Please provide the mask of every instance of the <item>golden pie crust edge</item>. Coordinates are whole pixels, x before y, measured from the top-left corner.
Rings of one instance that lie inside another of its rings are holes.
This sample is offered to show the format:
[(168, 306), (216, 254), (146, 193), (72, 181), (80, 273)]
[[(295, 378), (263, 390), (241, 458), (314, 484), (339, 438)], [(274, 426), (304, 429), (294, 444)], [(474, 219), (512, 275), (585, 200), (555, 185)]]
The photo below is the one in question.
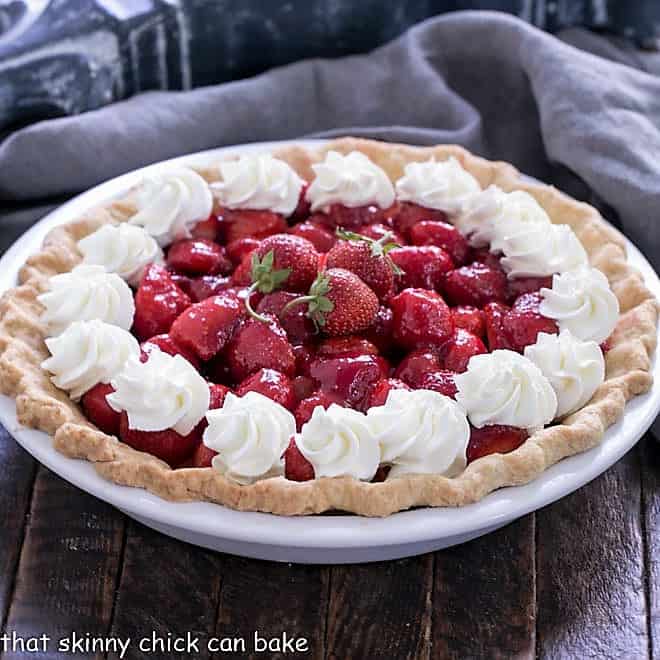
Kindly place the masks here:
[[(555, 223), (570, 225), (586, 248), (591, 264), (605, 273), (620, 303), (621, 317), (611, 338), (611, 348), (606, 356), (607, 378), (589, 403), (557, 425), (540, 430), (512, 453), (490, 455), (474, 461), (456, 479), (435, 475), (410, 475), (378, 483), (366, 483), (350, 478), (325, 478), (299, 483), (278, 477), (246, 485), (236, 485), (211, 468), (174, 470), (157, 458), (135, 450), (96, 429), (66, 393), (57, 389), (39, 364), (49, 355), (44, 342), (45, 330), (39, 319), (42, 309), (36, 298), (52, 275), (71, 270), (81, 259), (75, 242), (104, 224), (125, 221), (133, 210), (130, 191), (124, 198), (92, 211), (77, 221), (55, 228), (45, 240), (41, 251), (28, 259), (19, 274), (19, 286), (6, 292), (0, 300), (0, 391), (15, 398), (18, 421), (25, 426), (40, 429), (53, 436), (55, 449), (69, 457), (92, 461), (99, 475), (118, 484), (143, 488), (170, 501), (210, 501), (239, 510), (269, 512), (282, 515), (305, 515), (337, 510), (368, 516), (384, 516), (416, 506), (458, 506), (475, 502), (497, 488), (528, 483), (557, 461), (599, 445), (605, 430), (622, 416), (627, 401), (651, 388), (651, 356), (656, 346), (658, 308), (655, 298), (645, 286), (640, 274), (626, 262), (625, 243), (621, 235), (603, 221), (597, 209), (568, 197), (552, 187), (522, 179), (516, 169), (509, 164), (484, 160), (455, 145), (419, 147), (343, 137), (314, 150), (291, 145), (275, 151), (275, 155), (291, 164), (307, 181), (312, 178), (311, 164), (322, 159), (328, 150), (363, 152), (396, 180), (408, 162), (454, 156), (484, 187), (494, 183), (506, 191), (525, 190), (536, 198)], [(212, 169), (198, 171), (209, 180), (217, 178)]]

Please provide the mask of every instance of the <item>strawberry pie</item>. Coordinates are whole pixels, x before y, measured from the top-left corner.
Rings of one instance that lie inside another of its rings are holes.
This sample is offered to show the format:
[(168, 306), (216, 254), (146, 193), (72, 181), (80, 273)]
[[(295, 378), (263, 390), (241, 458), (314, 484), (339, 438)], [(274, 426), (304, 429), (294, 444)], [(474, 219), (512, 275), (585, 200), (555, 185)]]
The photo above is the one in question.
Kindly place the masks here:
[(272, 153), (249, 152), (200, 167), (162, 166), (120, 198), (53, 232), (20, 272), (20, 285), (5, 294), (0, 307), (0, 390), (15, 397), (20, 422), (51, 434), (59, 452), (93, 462), (100, 474), (116, 483), (145, 488), (170, 500), (206, 500), (237, 509), (295, 515), (338, 510), (379, 517), (417, 506), (454, 506), (474, 502), (496, 488), (527, 482), (560, 459), (597, 445), (607, 427), (623, 415), (626, 401), (651, 387), (650, 358), (656, 343), (657, 303), (627, 261), (623, 239), (593, 209), (545, 185), (529, 182), (507, 164), (483, 160), (454, 145), (422, 148), (346, 138), (313, 150), (291, 145)]

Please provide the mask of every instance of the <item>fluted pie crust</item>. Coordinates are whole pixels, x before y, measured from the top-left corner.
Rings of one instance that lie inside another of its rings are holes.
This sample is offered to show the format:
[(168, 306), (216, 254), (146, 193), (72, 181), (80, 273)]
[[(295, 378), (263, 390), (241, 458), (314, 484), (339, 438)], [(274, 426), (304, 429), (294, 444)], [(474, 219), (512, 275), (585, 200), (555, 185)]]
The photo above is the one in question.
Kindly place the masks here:
[[(274, 155), (288, 162), (304, 179), (313, 179), (311, 164), (318, 161), (331, 149), (344, 153), (359, 149), (386, 171), (393, 181), (401, 176), (406, 163), (434, 158), (442, 161), (452, 155), (485, 187), (494, 183), (506, 191), (525, 190), (536, 198), (555, 223), (570, 225), (586, 248), (591, 264), (606, 274), (620, 305), (621, 315), (606, 355), (606, 379), (589, 404), (556, 425), (537, 432), (515, 451), (507, 454), (493, 454), (474, 461), (456, 479), (435, 475), (406, 476), (378, 483), (368, 483), (349, 478), (327, 478), (295, 483), (280, 477), (241, 486), (226, 479), (212, 468), (174, 469), (150, 454), (139, 452), (95, 428), (66, 393), (56, 388), (39, 364), (49, 356), (44, 341), (45, 329), (39, 318), (42, 308), (36, 296), (45, 290), (50, 276), (70, 270), (82, 260), (75, 243), (104, 224), (124, 222), (134, 211), (130, 192), (122, 199), (86, 214), (83, 218), (54, 229), (45, 240), (41, 251), (28, 259), (19, 274), (19, 286), (5, 293), (0, 302), (0, 391), (15, 398), (19, 423), (39, 429), (54, 437), (54, 447), (67, 456), (91, 461), (100, 475), (119, 484), (143, 488), (166, 499), (177, 501), (210, 501), (243, 511), (261, 511), (284, 515), (305, 515), (337, 510), (368, 516), (385, 516), (404, 509), (422, 506), (458, 506), (478, 501), (496, 488), (529, 482), (557, 461), (600, 444), (604, 431), (624, 414), (626, 401), (651, 388), (650, 359), (656, 345), (657, 303), (638, 272), (627, 264), (623, 236), (604, 222), (596, 209), (572, 199), (552, 187), (523, 180), (516, 169), (507, 163), (486, 161), (457, 146), (416, 147), (350, 138), (328, 142), (315, 151), (296, 146), (279, 149)], [(198, 170), (209, 182), (217, 177), (211, 170)]]

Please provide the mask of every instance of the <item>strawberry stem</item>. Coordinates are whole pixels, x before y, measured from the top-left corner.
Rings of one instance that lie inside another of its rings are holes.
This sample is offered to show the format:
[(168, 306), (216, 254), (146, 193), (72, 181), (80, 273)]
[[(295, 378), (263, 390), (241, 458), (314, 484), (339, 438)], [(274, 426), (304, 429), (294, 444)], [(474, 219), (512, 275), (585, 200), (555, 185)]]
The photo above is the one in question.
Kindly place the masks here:
[(245, 299), (245, 306), (249, 314), (254, 318), (262, 322), (269, 322), (268, 318), (255, 312), (251, 306), (250, 301), (251, 294), (256, 291), (266, 294), (280, 288), (288, 278), (291, 272), (290, 268), (276, 270), (274, 267), (274, 251), (270, 250), (260, 260), (256, 251), (252, 253), (251, 262), (251, 277), (252, 283), (249, 288), (247, 297)]
[(403, 275), (404, 271), (391, 259), (388, 252), (401, 246), (395, 241), (393, 232), (386, 232), (380, 239), (376, 240), (371, 238), (354, 232), (348, 231), (338, 227), (336, 230), (337, 237), (347, 241), (367, 243), (371, 248), (371, 255), (374, 257), (383, 257), (392, 271), (396, 275)]
[(258, 313), (253, 309), (250, 301), (252, 293), (254, 293), (258, 288), (258, 283), (254, 282), (248, 289), (244, 302), (246, 308), (251, 317), (261, 322), (265, 323), (269, 323), (270, 319)]
[(308, 304), (307, 316), (313, 321), (317, 330), (321, 327), (325, 325), (326, 321), (325, 315), (334, 310), (334, 303), (327, 296), (331, 289), (330, 280), (324, 272), (320, 272), (310, 287), (308, 295), (301, 296), (291, 301), (284, 306), (281, 313), (283, 314), (295, 306), (301, 304)]

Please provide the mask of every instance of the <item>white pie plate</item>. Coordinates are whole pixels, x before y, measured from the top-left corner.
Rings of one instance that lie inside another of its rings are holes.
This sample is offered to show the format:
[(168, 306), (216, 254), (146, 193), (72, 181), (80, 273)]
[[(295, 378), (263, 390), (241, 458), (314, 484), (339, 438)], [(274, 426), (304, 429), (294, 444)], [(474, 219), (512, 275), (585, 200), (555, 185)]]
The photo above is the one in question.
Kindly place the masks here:
[[(343, 563), (366, 562), (411, 556), (458, 544), (490, 532), (526, 514), (553, 502), (583, 486), (611, 466), (639, 440), (660, 411), (660, 368), (654, 357), (655, 384), (650, 392), (631, 401), (622, 420), (608, 430), (602, 443), (594, 449), (561, 461), (528, 485), (502, 489), (491, 494), (478, 503), (460, 508), (427, 508), (398, 513), (382, 520), (346, 515), (283, 517), (259, 513), (239, 512), (211, 503), (172, 503), (139, 489), (116, 485), (100, 477), (89, 462), (67, 458), (55, 451), (46, 433), (21, 427), (17, 422), (15, 404), (11, 398), (0, 396), (0, 420), (21, 445), (39, 461), (69, 482), (116, 507), (146, 525), (174, 537), (200, 546), (247, 557), (299, 563)], [(51, 228), (80, 216), (85, 210), (120, 194), (140, 175), (154, 165), (107, 182), (77, 197), (51, 213), (22, 236), (0, 260), (0, 292), (15, 285), (17, 272), (28, 256), (38, 250), (45, 235)], [(660, 298), (660, 279), (636, 247), (628, 243), (629, 261), (642, 272), (648, 287)], [(267, 150), (280, 143), (263, 143), (203, 152), (168, 161), (200, 163), (233, 150)]]

